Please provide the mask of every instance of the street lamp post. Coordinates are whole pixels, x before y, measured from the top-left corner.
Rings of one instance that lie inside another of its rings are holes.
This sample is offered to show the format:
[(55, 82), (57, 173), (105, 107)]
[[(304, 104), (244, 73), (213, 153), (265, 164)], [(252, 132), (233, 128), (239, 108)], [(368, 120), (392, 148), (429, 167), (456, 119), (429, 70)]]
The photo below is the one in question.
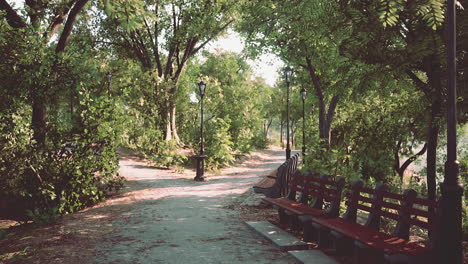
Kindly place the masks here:
[(286, 113), (287, 123), (286, 127), (287, 131), (286, 136), (287, 140), (286, 151), (286, 159), (289, 159), (291, 155), (290, 142), (290, 130), (289, 123), (290, 103), (290, 97), (289, 88), (293, 71), (288, 65), (284, 70), (284, 76), (286, 84), (287, 96), (287, 109)]
[(456, 108), (456, 7), (455, 0), (448, 0), (447, 16), (448, 20), (447, 49), (448, 83), (447, 92), (447, 160), (445, 164), (445, 173), (444, 180), (440, 187), (441, 191), (440, 205), (440, 233), (437, 239), (438, 263), (444, 263), (463, 264), (462, 232), (462, 199), (464, 186), (459, 182), (459, 167), (457, 159), (456, 126), (457, 109)]
[(106, 74), (107, 84), (107, 90), (109, 96), (110, 94), (110, 86), (112, 78), (112, 76), (111, 72), (107, 72)]
[(305, 103), (307, 92), (307, 91), (303, 86), (300, 92), (302, 99), (302, 108), (303, 126), (302, 136), (303, 138), (302, 155), (304, 158), (306, 150), (305, 141)]
[(193, 157), (197, 160), (197, 168), (196, 177), (193, 179), (196, 181), (204, 181), (204, 159), (208, 156), (204, 155), (204, 137), (203, 116), (204, 112), (203, 105), (203, 100), (205, 93), (206, 84), (202, 81), (201, 80), (198, 84), (199, 91), (200, 95), (201, 115), (200, 128), (200, 154)]

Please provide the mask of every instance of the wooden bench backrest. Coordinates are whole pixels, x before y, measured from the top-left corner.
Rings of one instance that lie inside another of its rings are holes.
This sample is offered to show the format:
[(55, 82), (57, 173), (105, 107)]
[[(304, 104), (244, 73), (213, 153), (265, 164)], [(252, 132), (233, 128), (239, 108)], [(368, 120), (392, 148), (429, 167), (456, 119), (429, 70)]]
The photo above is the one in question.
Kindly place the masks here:
[(276, 176), (275, 185), (278, 186), (279, 191), (280, 195), (280, 196), (284, 196), (286, 192), (285, 189), (285, 185), (284, 187), (285, 182), (286, 182), (284, 178), (286, 177), (286, 171), (287, 167), (286, 163), (283, 163), (278, 169), (277, 178)]
[(299, 153), (297, 153), (283, 163), (283, 167), (281, 170), (281, 165), (279, 170), (278, 171), (278, 176), (280, 172), (281, 174), (282, 172), (282, 177), (279, 177), (281, 181), (282, 181), (280, 186), (282, 187), (281, 192), (281, 196), (286, 196), (288, 193), (288, 184), (293, 174), (297, 169), (297, 166), (299, 158)]
[[(334, 180), (329, 179), (327, 176), (323, 175), (319, 178), (315, 177), (311, 174), (303, 174), (298, 170), (296, 170), (288, 185), (289, 192), (287, 198), (293, 200), (297, 200), (302, 203), (307, 203), (310, 199), (315, 198), (311, 206), (312, 208), (322, 209), (324, 201), (330, 202), (330, 206), (327, 210), (327, 216), (333, 217), (337, 217), (339, 213), (342, 191), (345, 184), (345, 180), (339, 176)], [(301, 193), (298, 199), (297, 193)]]
[[(354, 182), (351, 188), (346, 205), (349, 206), (344, 218), (355, 222), (357, 209), (370, 212), (365, 225), (374, 229), (378, 230), (380, 226), (380, 221), (381, 217), (385, 217), (397, 221), (397, 224), (392, 235), (405, 239), (409, 239), (409, 231), (411, 226), (418, 226), (432, 232), (435, 228), (436, 215), (434, 212), (437, 207), (437, 203), (428, 199), (418, 198), (415, 190), (409, 189), (405, 190), (403, 194), (397, 194), (387, 191), (385, 185), (378, 184), (374, 190), (363, 186), (362, 182)], [(421, 220), (422, 217), (426, 220)]]

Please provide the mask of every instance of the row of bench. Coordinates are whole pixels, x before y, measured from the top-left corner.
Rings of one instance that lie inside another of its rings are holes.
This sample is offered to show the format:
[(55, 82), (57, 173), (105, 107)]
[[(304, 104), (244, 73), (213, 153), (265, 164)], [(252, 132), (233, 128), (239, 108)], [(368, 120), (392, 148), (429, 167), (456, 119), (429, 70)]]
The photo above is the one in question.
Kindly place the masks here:
[[(416, 192), (411, 189), (405, 190), (402, 195), (388, 191), (385, 185), (379, 184), (373, 189), (364, 186), (363, 181), (356, 181), (350, 184), (346, 184), (343, 178), (337, 177), (333, 179), (325, 176), (315, 177), (311, 174), (303, 174), (298, 170), (290, 174), (286, 185), (287, 191), (282, 197), (276, 198), (266, 197), (261, 199), (278, 210), (280, 222), (294, 230), (302, 230), (304, 242), (318, 241), (319, 246), (323, 248), (332, 247), (337, 254), (352, 254), (354, 263), (431, 263), (434, 252), (431, 242), (436, 233), (436, 215), (437, 203), (429, 199), (418, 198)], [(410, 230), (413, 225), (429, 231), (430, 236), (429, 244), (425, 246), (410, 241)], [(386, 233), (380, 228), (384, 218), (388, 222), (395, 221), (395, 227), (391, 233)], [(340, 217), (340, 209), (343, 193), (346, 193), (346, 211)], [(367, 212), (367, 218), (362, 217), (362, 212)]]
[(299, 159), (299, 152), (290, 158), (285, 161), (279, 168), (273, 171), (267, 175), (265, 175), (264, 179), (254, 186), (253, 188), (256, 193), (263, 193), (266, 197), (273, 198), (277, 198), (285, 195), (288, 191), (288, 183), (290, 179), (292, 174), (296, 171)]

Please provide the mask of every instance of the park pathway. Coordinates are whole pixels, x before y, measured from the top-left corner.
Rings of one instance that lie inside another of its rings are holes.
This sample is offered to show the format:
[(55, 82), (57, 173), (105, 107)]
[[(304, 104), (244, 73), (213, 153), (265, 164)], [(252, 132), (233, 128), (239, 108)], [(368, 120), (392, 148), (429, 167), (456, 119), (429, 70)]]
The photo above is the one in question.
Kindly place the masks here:
[(260, 176), (279, 166), (284, 160), (284, 151), (276, 149), (256, 153), (250, 158), (242, 163), (221, 171), (215, 175), (209, 175), (206, 182), (193, 182), (194, 172), (190, 170), (180, 171), (164, 170), (153, 167), (131, 155), (121, 157), (119, 173), (128, 179), (124, 197), (118, 202), (118, 206), (125, 206), (126, 210), (120, 210), (107, 225), (112, 227), (112, 231), (102, 238), (96, 249), (96, 263), (294, 263), (294, 259), (277, 249), (271, 244), (251, 231), (239, 218), (239, 212), (228, 208), (232, 205), (240, 202), (242, 195), (250, 189), (252, 185), (260, 180)]

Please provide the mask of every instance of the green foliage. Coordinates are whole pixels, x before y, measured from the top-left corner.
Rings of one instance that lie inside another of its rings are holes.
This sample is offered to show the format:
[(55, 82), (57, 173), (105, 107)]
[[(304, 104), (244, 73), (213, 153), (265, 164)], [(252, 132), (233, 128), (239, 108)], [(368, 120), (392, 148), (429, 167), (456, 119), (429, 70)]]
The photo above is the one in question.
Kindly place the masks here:
[[(102, 200), (105, 193), (121, 187), (122, 179), (114, 175), (118, 166), (115, 148), (115, 139), (117, 135), (113, 129), (109, 129), (110, 125), (106, 123), (103, 113), (109, 113), (104, 105), (94, 104), (89, 102), (85, 104), (87, 108), (80, 121), (87, 125), (81, 135), (77, 134), (71, 141), (62, 132), (50, 130), (49, 135), (50, 140), (43, 146), (36, 146), (33, 141), (24, 141), (25, 145), (15, 144), (22, 138), (30, 138), (30, 130), (22, 127), (20, 123), (15, 126), (8, 127), (9, 131), (3, 128), (6, 133), (1, 136), (0, 140), (8, 143), (3, 145), (2, 152), (0, 156), (0, 178), (1, 184), (0, 195), (8, 197), (13, 200), (24, 201), (26, 208), (44, 208), (50, 210), (56, 207), (60, 213), (72, 212), (80, 209), (85, 206)], [(100, 100), (92, 101), (102, 103)]]
[(268, 116), (268, 107), (272, 107), (270, 95), (272, 91), (271, 87), (267, 86), (261, 79), (249, 80), (252, 73), (252, 71), (244, 58), (237, 54), (227, 52), (216, 54), (205, 54), (207, 60), (201, 66), (201, 73), (206, 76), (210, 76), (209, 83), (207, 90), (205, 108), (209, 115), (214, 118), (223, 119), (229, 126), (228, 132), (233, 144), (232, 150), (242, 153), (247, 153), (257, 146), (265, 146), (266, 136), (262, 136), (262, 129), (263, 122)]
[(57, 221), (61, 215), (57, 207), (53, 207), (55, 208), (46, 208), (42, 210), (38, 208), (37, 208), (33, 210), (27, 210), (26, 213), (34, 223), (42, 225), (44, 224), (48, 224), (53, 223)]
[(380, 0), (379, 5), (377, 9), (379, 16), (379, 18), (385, 27), (389, 26), (393, 26), (396, 24), (399, 17), (399, 13), (403, 8), (403, 4), (404, 0)]
[(308, 139), (307, 146), (307, 154), (304, 160), (304, 169), (320, 175), (329, 175), (342, 177), (346, 178), (350, 182), (358, 179), (365, 180), (357, 169), (352, 166), (349, 166), (352, 158), (353, 158), (345, 149), (339, 148), (329, 150), (329, 149), (324, 146), (323, 142), (324, 141), (317, 136)]
[(267, 149), (270, 143), (270, 140), (262, 133), (257, 133), (252, 139), (253, 148), (254, 147), (258, 149)]
[[(0, 64), (0, 94), (2, 98), (0, 106), (0, 195), (12, 209), (10, 217), (21, 219), (26, 208), (30, 210), (30, 216), (40, 222), (55, 217), (55, 210), (62, 214), (75, 211), (104, 199), (105, 194), (122, 186), (122, 178), (116, 175), (118, 166), (116, 152), (117, 140), (120, 136), (122, 107), (118, 101), (110, 98), (102, 88), (101, 78), (106, 70), (101, 70), (96, 50), (91, 49), (88, 42), (70, 43), (68, 51), (58, 54), (40, 38), (36, 32), (29, 28), (17, 30), (3, 25), (5, 20), (1, 19), (0, 35), (2, 47), (0, 55), (4, 63)], [(33, 107), (38, 101), (47, 102), (40, 110), (46, 113), (46, 139), (42, 144), (33, 140), (33, 131), (31, 126)]]
[(153, 152), (151, 155), (145, 154), (153, 161), (159, 166), (168, 167), (176, 166), (184, 164), (188, 161), (188, 157), (181, 154), (177, 153), (179, 147), (176, 141), (171, 141), (167, 142), (162, 140), (160, 147), (157, 152)]
[(229, 134), (228, 131), (230, 127), (228, 123), (224, 120), (220, 118), (212, 119), (206, 124), (206, 144), (205, 153), (208, 157), (206, 161), (206, 166), (209, 168), (215, 169), (226, 166), (232, 164), (235, 160), (232, 149), (233, 147), (233, 143)]

